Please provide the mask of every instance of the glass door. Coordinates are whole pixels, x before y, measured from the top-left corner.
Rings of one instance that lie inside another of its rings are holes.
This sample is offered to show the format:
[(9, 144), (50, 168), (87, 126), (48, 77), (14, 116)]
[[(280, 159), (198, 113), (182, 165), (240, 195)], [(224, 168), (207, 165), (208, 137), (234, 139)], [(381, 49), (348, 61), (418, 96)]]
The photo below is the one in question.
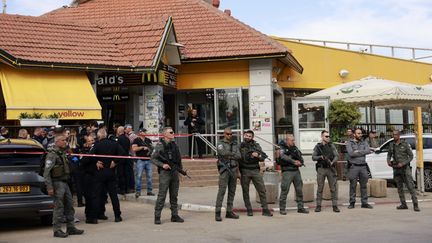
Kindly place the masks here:
[(314, 147), (321, 139), (321, 132), (324, 130), (329, 130), (329, 126), (327, 116), (329, 102), (327, 98), (293, 98), (292, 103), (292, 110), (294, 130), (294, 134), (296, 138), (296, 145), (300, 148), (303, 153), (312, 153)]
[(228, 127), (235, 133), (239, 136), (236, 137), (241, 141), (241, 134), (243, 130), (243, 115), (242, 92), (242, 88), (229, 88), (227, 89), (214, 89), (215, 115), (215, 128), (217, 134), (222, 134), (224, 129)]

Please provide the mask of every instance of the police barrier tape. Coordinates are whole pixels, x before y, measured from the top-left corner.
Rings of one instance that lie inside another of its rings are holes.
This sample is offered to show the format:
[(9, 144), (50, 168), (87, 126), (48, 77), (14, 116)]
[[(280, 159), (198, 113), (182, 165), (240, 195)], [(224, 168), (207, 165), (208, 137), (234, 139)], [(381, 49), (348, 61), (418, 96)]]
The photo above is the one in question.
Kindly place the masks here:
[[(138, 159), (147, 160), (151, 159), (150, 157), (132, 156), (128, 156), (110, 155), (106, 155), (92, 154), (88, 154), (70, 153), (66, 153), (66, 154), (71, 156), (88, 157), (92, 157), (111, 158), (130, 159)], [(0, 152), (0, 155), (5, 154), (17, 154), (36, 155), (40, 155), (48, 153), (49, 152), (20, 152), (15, 151), (11, 152)]]

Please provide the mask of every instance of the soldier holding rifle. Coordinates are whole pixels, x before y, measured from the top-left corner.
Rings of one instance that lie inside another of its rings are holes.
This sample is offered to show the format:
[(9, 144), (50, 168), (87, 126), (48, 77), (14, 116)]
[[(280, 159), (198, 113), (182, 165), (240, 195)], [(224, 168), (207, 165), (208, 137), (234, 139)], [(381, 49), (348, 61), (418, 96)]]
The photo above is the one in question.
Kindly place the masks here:
[(332, 198), (333, 212), (341, 212), (337, 206), (337, 177), (335, 167), (335, 165), (338, 159), (338, 153), (336, 147), (330, 141), (330, 136), (328, 131), (325, 130), (321, 132), (321, 136), (322, 142), (317, 144), (313, 150), (312, 159), (313, 161), (317, 161), (316, 165), (317, 177), (317, 184), (316, 205), (315, 212), (320, 212), (321, 210), (322, 195), (325, 181), (326, 176), (328, 181), (328, 182), (331, 193)]
[(235, 195), (237, 178), (236, 174), (238, 167), (238, 160), (240, 160), (241, 156), (237, 142), (232, 138), (232, 132), (230, 128), (224, 128), (224, 139), (219, 142), (217, 147), (218, 159), (217, 165), (219, 173), (219, 187), (216, 201), (215, 218), (216, 221), (222, 221), (221, 210), (223, 199), (228, 186), (228, 194), (227, 203), (226, 218), (238, 219), (240, 217), (232, 211), (233, 207), (233, 203)]

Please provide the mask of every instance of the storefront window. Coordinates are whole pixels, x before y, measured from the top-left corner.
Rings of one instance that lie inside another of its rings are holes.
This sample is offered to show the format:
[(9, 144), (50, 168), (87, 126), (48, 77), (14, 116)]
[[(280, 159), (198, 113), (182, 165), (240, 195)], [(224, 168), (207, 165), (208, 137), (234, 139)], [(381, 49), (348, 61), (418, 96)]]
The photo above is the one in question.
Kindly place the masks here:
[(243, 89), (242, 92), (243, 113), (243, 126), (245, 130), (250, 129), (249, 116), (249, 90), (247, 89)]
[(325, 128), (325, 114), (324, 105), (321, 103), (300, 103), (299, 105), (298, 103), (299, 124), (299, 128)]
[(218, 130), (222, 130), (228, 127), (234, 130), (241, 129), (240, 123), (241, 121), (240, 116), (243, 114), (240, 114), (241, 98), (241, 89), (216, 89), (217, 108)]

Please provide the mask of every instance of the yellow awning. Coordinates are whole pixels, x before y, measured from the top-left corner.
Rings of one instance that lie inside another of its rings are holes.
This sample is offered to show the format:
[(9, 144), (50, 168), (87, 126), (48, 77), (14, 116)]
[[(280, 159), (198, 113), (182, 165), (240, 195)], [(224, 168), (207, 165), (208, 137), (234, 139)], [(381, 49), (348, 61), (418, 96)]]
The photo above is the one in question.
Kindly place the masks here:
[(7, 112), (6, 116), (8, 120), (14, 120), (18, 119), (21, 113), (26, 112), (30, 114), (34, 112), (41, 113), (46, 116), (55, 113), (59, 116), (59, 119), (70, 120), (93, 119), (101, 119), (101, 107), (89, 81), (87, 75), (83, 72), (57, 71), (25, 70), (12, 68), (4, 65), (0, 65), (0, 75), (1, 87), (6, 106)]

